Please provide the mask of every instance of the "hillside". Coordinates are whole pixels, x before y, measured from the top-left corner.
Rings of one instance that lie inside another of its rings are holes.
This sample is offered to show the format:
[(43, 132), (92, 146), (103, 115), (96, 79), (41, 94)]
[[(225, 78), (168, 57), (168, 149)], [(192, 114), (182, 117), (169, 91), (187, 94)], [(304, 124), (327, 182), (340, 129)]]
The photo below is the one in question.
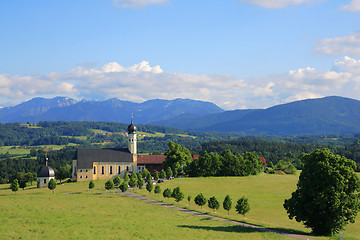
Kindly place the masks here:
[(182, 116), (169, 120), (156, 122), (162, 125), (187, 129), (202, 131), (210, 131), (237, 132), (246, 135), (278, 135), (282, 136), (297, 135), (341, 134), (355, 134), (360, 132), (360, 101), (341, 97), (334, 96), (317, 99), (309, 99), (275, 106), (267, 109), (226, 111), (221, 113), (211, 114), (201, 117), (188, 117)]

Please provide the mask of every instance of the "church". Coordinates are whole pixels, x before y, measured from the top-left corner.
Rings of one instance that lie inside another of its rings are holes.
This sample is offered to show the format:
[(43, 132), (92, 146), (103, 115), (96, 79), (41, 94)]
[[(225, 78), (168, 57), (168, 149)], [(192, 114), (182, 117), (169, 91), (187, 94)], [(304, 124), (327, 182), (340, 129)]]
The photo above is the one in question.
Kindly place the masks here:
[[(122, 177), (126, 174), (136, 173), (146, 168), (151, 172), (161, 170), (161, 164), (166, 160), (164, 155), (137, 155), (137, 138), (136, 127), (131, 120), (131, 123), (128, 127), (128, 148), (116, 148), (94, 149), (77, 149), (77, 159), (73, 161), (72, 181), (87, 181), (101, 179), (111, 179), (116, 176)], [(140, 161), (138, 163), (138, 156)]]

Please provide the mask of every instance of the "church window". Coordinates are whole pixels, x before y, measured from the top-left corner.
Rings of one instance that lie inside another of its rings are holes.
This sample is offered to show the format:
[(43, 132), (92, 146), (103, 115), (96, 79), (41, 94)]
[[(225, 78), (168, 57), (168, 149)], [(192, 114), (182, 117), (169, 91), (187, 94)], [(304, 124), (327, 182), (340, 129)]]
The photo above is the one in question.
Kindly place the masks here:
[(96, 166), (94, 166), (93, 169), (93, 174), (96, 174)]
[(118, 166), (118, 174), (122, 173), (121, 172), (121, 166)]
[(88, 172), (88, 169), (84, 170), (87, 172)]
[(46, 184), (46, 179), (44, 179), (44, 184)]
[(83, 176), (80, 176), (80, 180), (82, 177)]
[(110, 174), (113, 174), (113, 166), (110, 166)]
[(101, 169), (101, 174), (104, 174), (104, 166), (102, 166)]
[(86, 178), (88, 178), (87, 174), (85, 177)]
[(82, 172), (82, 169), (78, 170), (81, 172)]
[(126, 171), (129, 171), (129, 166), (127, 166), (126, 169)]

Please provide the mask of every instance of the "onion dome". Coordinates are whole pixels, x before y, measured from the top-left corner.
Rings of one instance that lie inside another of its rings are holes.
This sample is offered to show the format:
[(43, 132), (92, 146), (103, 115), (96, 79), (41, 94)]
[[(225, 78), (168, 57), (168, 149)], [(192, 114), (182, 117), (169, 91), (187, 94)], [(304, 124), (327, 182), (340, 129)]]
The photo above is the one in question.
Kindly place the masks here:
[(133, 123), (132, 121), (131, 123), (128, 127), (128, 134), (132, 134), (136, 133), (136, 127)]
[(48, 160), (46, 157), (46, 162), (45, 166), (41, 167), (42, 168), (38, 171), (37, 176), (38, 177), (55, 177), (55, 173), (53, 169), (54, 168), (52, 168), (47, 164)]

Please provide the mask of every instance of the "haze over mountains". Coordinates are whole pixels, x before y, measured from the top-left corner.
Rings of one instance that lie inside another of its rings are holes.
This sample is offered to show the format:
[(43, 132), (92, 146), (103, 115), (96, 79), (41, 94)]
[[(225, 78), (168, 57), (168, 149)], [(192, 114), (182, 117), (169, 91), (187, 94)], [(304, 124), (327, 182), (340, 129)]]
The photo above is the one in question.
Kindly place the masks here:
[(310, 99), (279, 105), (265, 109), (241, 110), (225, 111), (213, 103), (186, 99), (165, 100), (157, 99), (151, 100), (141, 103), (135, 103), (114, 98), (104, 101), (78, 101), (64, 97), (57, 97), (52, 99), (36, 98), (13, 107), (4, 108), (0, 109), (0, 122), (27, 122), (50, 121), (104, 121), (128, 123), (133, 113), (135, 123), (160, 125), (191, 130), (210, 131), (235, 132), (252, 135), (303, 135), (326, 134), (353, 134), (360, 133), (360, 101), (347, 98), (333, 96), (317, 99)]

